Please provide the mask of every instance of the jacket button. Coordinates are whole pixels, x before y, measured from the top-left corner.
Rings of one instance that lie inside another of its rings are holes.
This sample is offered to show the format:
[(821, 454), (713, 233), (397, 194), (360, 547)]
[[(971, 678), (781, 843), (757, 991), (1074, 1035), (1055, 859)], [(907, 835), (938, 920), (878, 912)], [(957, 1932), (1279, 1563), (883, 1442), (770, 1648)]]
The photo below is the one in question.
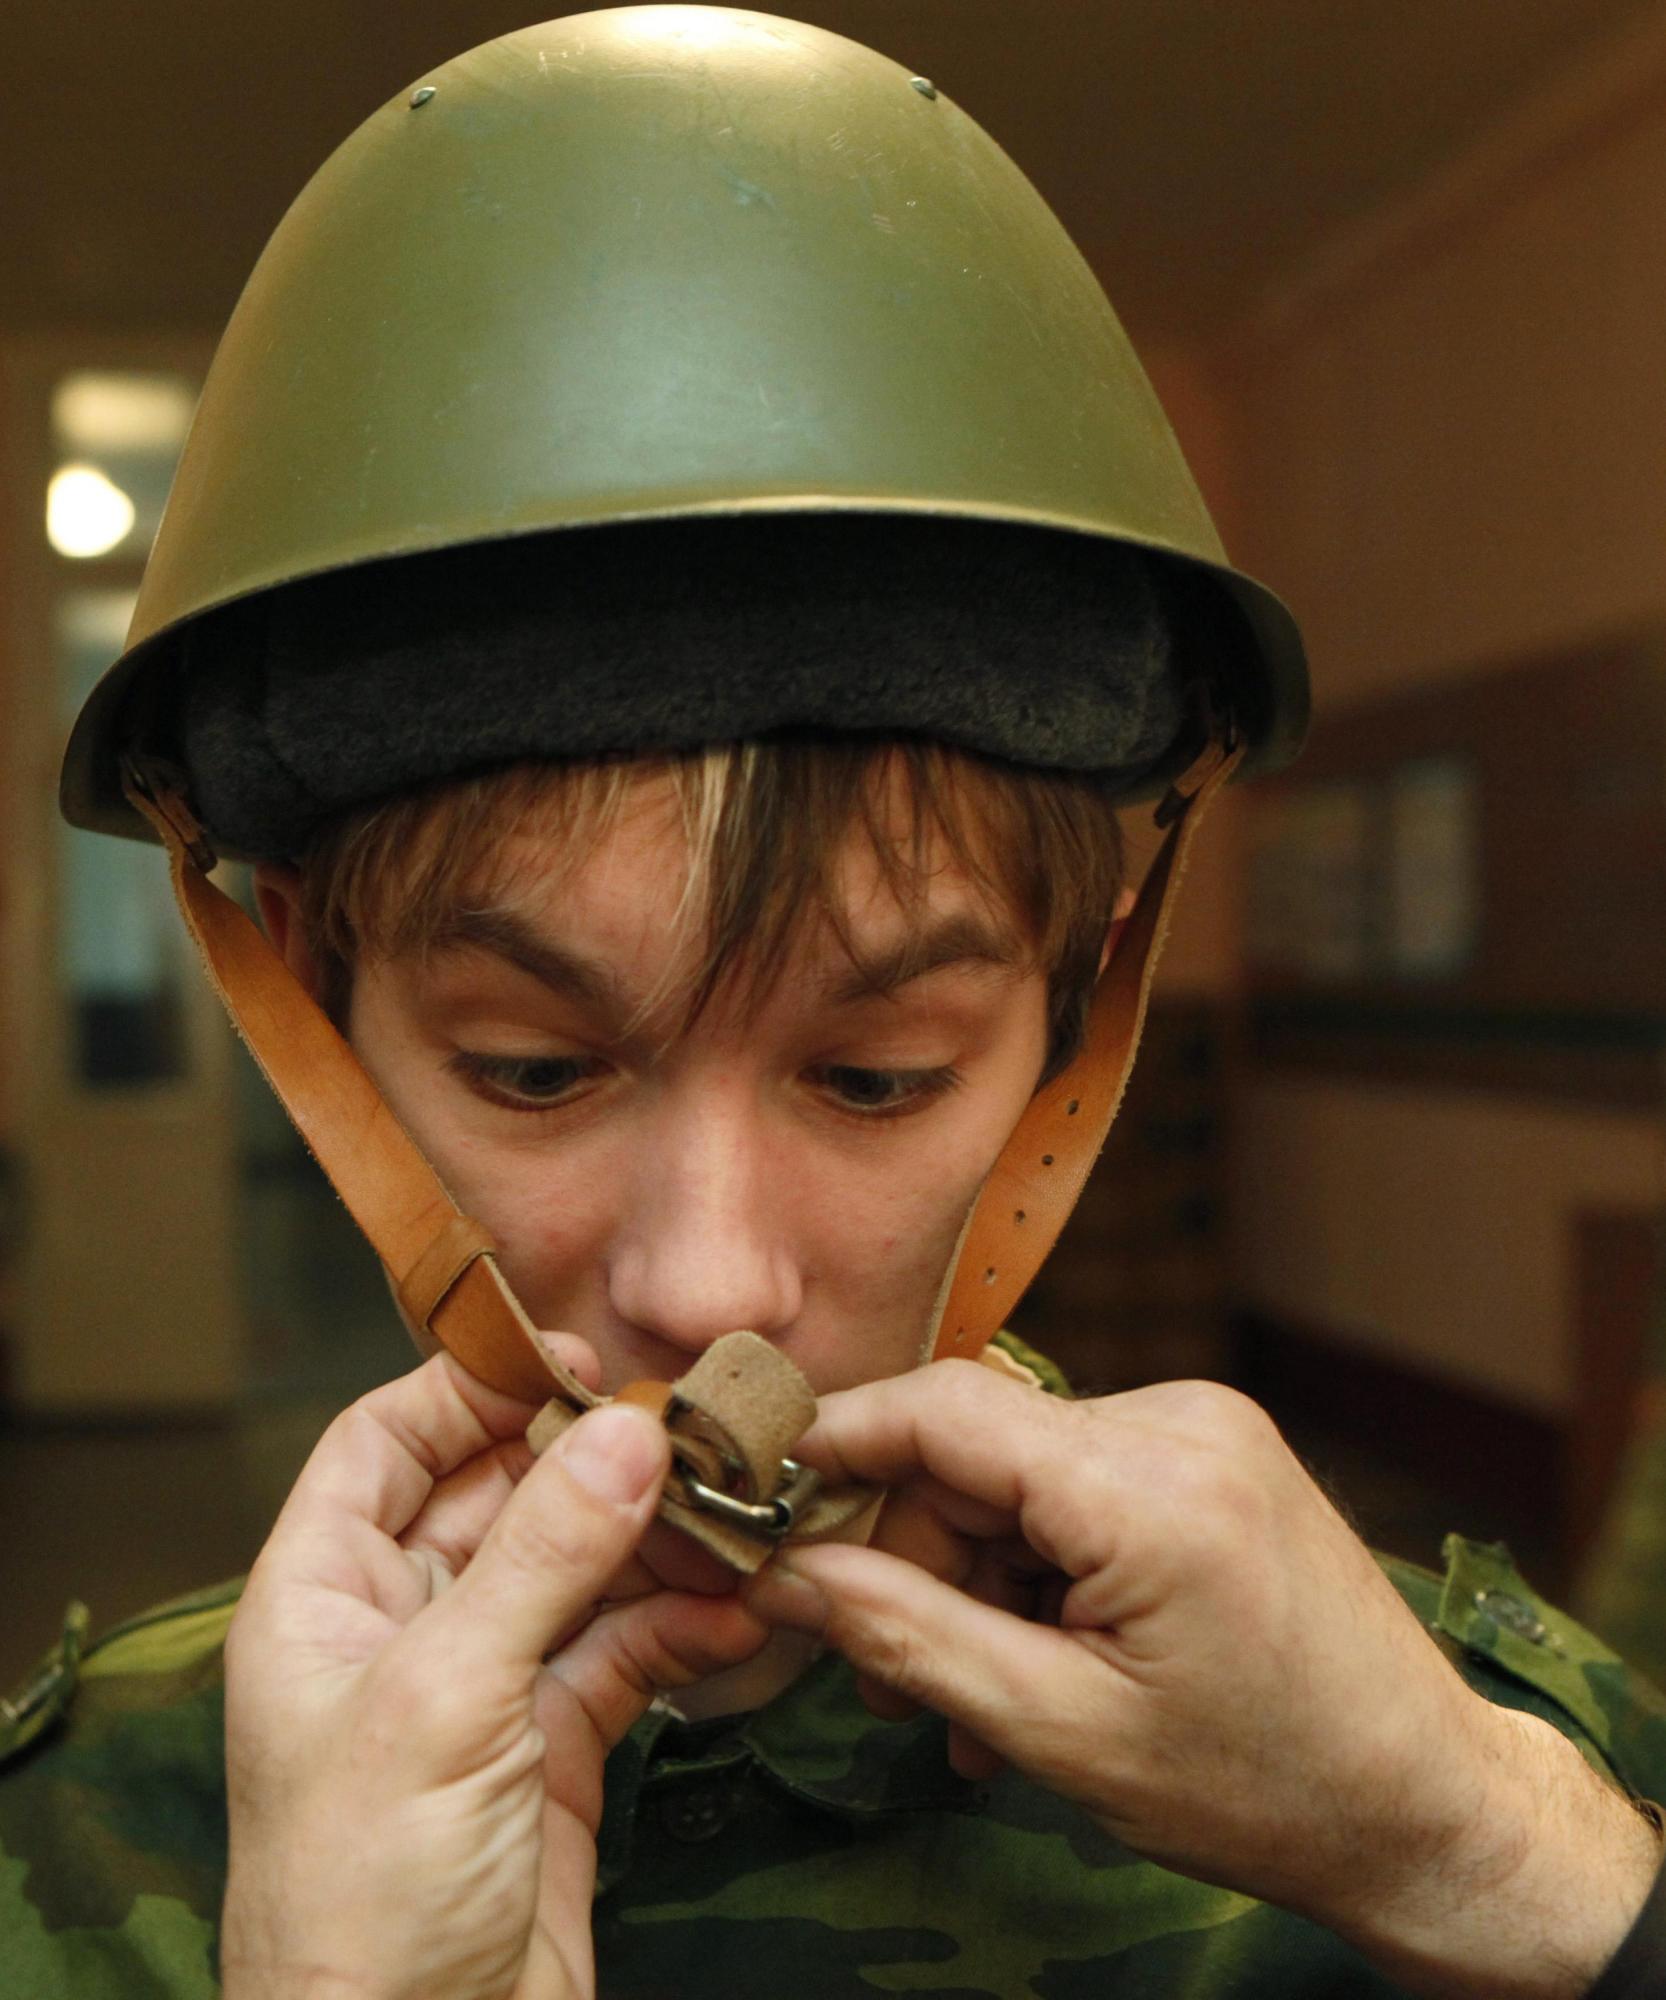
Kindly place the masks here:
[(703, 1785), (680, 1790), (667, 1799), (661, 1808), (660, 1819), (665, 1830), (672, 1838), (689, 1843), (704, 1842), (721, 1833), (735, 1815), (736, 1801), (727, 1788), (717, 1785)]

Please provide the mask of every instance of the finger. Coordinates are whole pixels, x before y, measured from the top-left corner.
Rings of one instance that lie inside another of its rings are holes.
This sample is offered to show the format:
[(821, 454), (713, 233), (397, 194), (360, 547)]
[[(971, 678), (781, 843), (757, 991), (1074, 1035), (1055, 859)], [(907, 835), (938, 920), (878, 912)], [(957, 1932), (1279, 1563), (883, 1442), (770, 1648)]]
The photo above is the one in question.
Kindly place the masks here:
[[(1012, 1523), (982, 1503), (955, 1496), (939, 1482), (924, 1478), (890, 1494), (869, 1545), (894, 1555), (988, 1603), (1027, 1616), (1034, 1616), (1044, 1586), (1059, 1578), (1053, 1566), (1012, 1531)], [(956, 1524), (970, 1515), (978, 1519), (975, 1531)]]
[[(539, 1708), (564, 1697), (577, 1702), (606, 1749), (618, 1743), (659, 1692), (671, 1692), (751, 1658), (770, 1637), (770, 1630), (733, 1595), (717, 1598), (687, 1593), (665, 1593), (610, 1608), (599, 1616), (553, 1658), (539, 1688)], [(564, 1740), (545, 1715), (539, 1721), (551, 1742)]]
[(870, 1675), (858, 1672), (854, 1678), (856, 1692), (869, 1712), (879, 1720), (891, 1722), (906, 1722), (914, 1719), (923, 1711), (920, 1702), (898, 1692)]
[[(915, 1522), (906, 1533), (897, 1533), (885, 1541), (886, 1552), (912, 1563), (982, 1602), (1024, 1618), (1038, 1616), (1042, 1591), (1036, 1572), (1043, 1571), (1043, 1582), (1054, 1575), (1021, 1543), (991, 1547), (955, 1539), (952, 1548), (938, 1546)], [(858, 1672), (855, 1678), (856, 1693), (872, 1715), (884, 1721), (909, 1721), (921, 1712), (921, 1704), (866, 1673)], [(971, 1757), (966, 1775), (981, 1775), (969, 1768), (981, 1761), (981, 1748)], [(871, 1546), (879, 1546), (882, 1538), (877, 1535)]]
[[(1001, 1608), (1022, 1614), (1030, 1611), (1036, 1591), (1032, 1580), (1019, 1581), (1025, 1558), (1038, 1563), (1024, 1545), (1006, 1540), (999, 1551), (970, 1537), (975, 1533), (996, 1533), (1004, 1518), (997, 1509), (955, 1494), (940, 1482), (924, 1476), (888, 1494), (868, 1544)], [(921, 1713), (921, 1703), (860, 1672), (854, 1680), (858, 1696), (877, 1719), (894, 1722), (909, 1721)]]
[(923, 1474), (891, 1490), (885, 1498), (867, 1545), (888, 1551), (945, 1580), (960, 1583), (973, 1561), (977, 1541), (985, 1536), (1011, 1535), (1012, 1517), (984, 1503), (958, 1495), (941, 1482)]
[(556, 1640), (589, 1614), (644, 1532), (669, 1462), (669, 1443), (663, 1428), (638, 1409), (616, 1405), (594, 1409), (566, 1431), (521, 1480), (455, 1585), (401, 1636), (448, 1662), (447, 1675), (467, 1687), (476, 1676), (480, 1690), (520, 1691)]
[(508, 1440), (480, 1453), (434, 1485), (430, 1495), (399, 1540), (408, 1553), (434, 1558), (455, 1576), (466, 1566), (519, 1483), (535, 1462), (535, 1455), (524, 1439)]
[[(515, 1488), (536, 1460), (524, 1438), (505, 1442), (471, 1460), (437, 1485), (400, 1542), (407, 1554), (442, 1565), (450, 1580), (462, 1572)], [(657, 1519), (651, 1522), (639, 1545), (608, 1583), (605, 1596), (608, 1602), (629, 1600), (666, 1589), (724, 1596), (734, 1591), (735, 1574), (678, 1530)]]
[(956, 1722), (948, 1726), (947, 1754), (950, 1765), (961, 1777), (973, 1782), (987, 1782), (997, 1776), (1006, 1765), (1006, 1759)]
[(1050, 1627), (1037, 1626), (975, 1600), (887, 1554), (870, 1549), (830, 1544), (793, 1551), (789, 1566), (777, 1561), (744, 1588), (747, 1604), (772, 1623), (813, 1632), (840, 1652), (861, 1672), (961, 1725), (1000, 1755), (1037, 1767), (1018, 1755), (1026, 1721), (1036, 1716), (1036, 1689), (1048, 1689), (1048, 1709), (1067, 1712), (1093, 1698), (1090, 1685), (1107, 1670), (1073, 1639)]
[(1061, 1461), (1091, 1451), (1078, 1407), (1060, 1399), (1047, 1397), (972, 1363), (948, 1361), (821, 1398), (816, 1423), (800, 1442), (798, 1453), (834, 1484), (864, 1482), (893, 1487), (924, 1473), (963, 1500), (983, 1503), (974, 1518), (979, 1531), (992, 1531), (996, 1517), (1009, 1529), (1038, 1475), (1057, 1474)]
[[(747, 1659), (767, 1640), (768, 1631), (733, 1598), (717, 1599), (690, 1594), (661, 1593), (650, 1599), (612, 1608), (602, 1614), (557, 1655), (537, 1679), (532, 1718), (549, 1747), (543, 1760), (547, 1812), (573, 1816), (594, 1839), (604, 1810), (600, 1763), (572, 1756), (576, 1722), (593, 1733), (604, 1753), (619, 1743), (659, 1690), (674, 1690)], [(594, 1852), (587, 1844), (552, 1836), (547, 1830), (542, 1861), (548, 1892), (565, 1895), (569, 1906), (587, 1907), (594, 1889)]]
[(735, 1588), (735, 1574), (707, 1550), (671, 1524), (656, 1519), (644, 1537), (636, 1554), (654, 1587), (706, 1595), (728, 1595)]
[(535, 1407), (487, 1388), (447, 1355), (438, 1355), (410, 1373), (361, 1398), (332, 1422), (307, 1462), (274, 1528), (274, 1539), (302, 1539), (318, 1531), (327, 1536), (343, 1514), (368, 1521), (388, 1535), (397, 1536), (409, 1526), (437, 1484), (473, 1456), (499, 1442), (523, 1434)]
[(1074, 1578), (1115, 1564), (1121, 1539), (1143, 1491), (1139, 1469), (1151, 1461), (1129, 1453), (1145, 1434), (1123, 1407), (1133, 1398), (1106, 1398), (1080, 1404), (1038, 1393), (972, 1363), (950, 1361), (822, 1398), (816, 1424), (800, 1443), (799, 1454), (836, 1485), (853, 1479), (892, 1487), (925, 1479), (952, 1496), (944, 1517), (976, 1537), (1016, 1530), (1039, 1556)]
[(970, 1569), (957, 1583), (964, 1594), (994, 1608), (1032, 1622), (1057, 1623), (1056, 1617), (1047, 1615), (1047, 1609), (1067, 1582), (1022, 1542), (1010, 1538), (1001, 1542), (978, 1545)]

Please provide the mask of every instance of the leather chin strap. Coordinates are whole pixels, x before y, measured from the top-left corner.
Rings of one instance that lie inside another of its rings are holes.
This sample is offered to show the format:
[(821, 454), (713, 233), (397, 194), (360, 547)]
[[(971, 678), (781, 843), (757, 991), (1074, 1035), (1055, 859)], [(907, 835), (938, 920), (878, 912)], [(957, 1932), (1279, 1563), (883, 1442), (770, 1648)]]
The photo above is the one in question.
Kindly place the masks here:
[[(381, 1261), (419, 1346), (436, 1340), (487, 1386), (542, 1407), (527, 1434), (538, 1451), (601, 1400), (571, 1373), (532, 1325), (501, 1272), (492, 1237), (458, 1207), (347, 1044), (241, 907), (209, 879), (216, 857), (188, 806), (184, 776), (157, 760), (128, 757), (123, 775), (128, 795), (167, 848), (175, 894), (216, 992), (286, 1110)], [(1171, 789), (1156, 817), (1169, 830), (1098, 985), (1079, 1057), (1033, 1098), (973, 1204), (938, 1302), (930, 1358), (979, 1358), (1036, 1273), (1073, 1207), (1119, 1106), (1133, 1061), (1174, 894), (1196, 824), (1243, 754), (1215, 741)], [(668, 1427), (674, 1458), (660, 1514), (738, 1572), (756, 1571), (779, 1542), (827, 1539), (879, 1503), (872, 1488), (821, 1489), (789, 1456), (815, 1415), (815, 1396), (792, 1363), (757, 1334), (737, 1330), (714, 1343), (676, 1384), (632, 1383), (616, 1398), (646, 1407)]]

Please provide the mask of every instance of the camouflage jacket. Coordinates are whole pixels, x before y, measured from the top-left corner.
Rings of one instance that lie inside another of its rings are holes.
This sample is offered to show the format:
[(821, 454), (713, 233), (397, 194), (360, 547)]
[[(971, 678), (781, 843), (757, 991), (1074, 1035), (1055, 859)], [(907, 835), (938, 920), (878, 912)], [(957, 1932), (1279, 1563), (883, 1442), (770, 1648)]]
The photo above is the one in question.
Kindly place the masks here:
[[(1013, 1776), (974, 1788), (947, 1768), (941, 1723), (879, 1724), (862, 1708), (845, 1665), (827, 1657), (754, 1716), (697, 1726), (651, 1711), (609, 1761), (595, 1920), (600, 1992), (610, 2000), (677, 2000), (784, 1993), (807, 2000), (903, 1993), (1080, 2000), (1367, 2000), (1396, 1990), (1328, 1932), (1278, 1909), (1174, 1875), (1125, 1851), (1075, 1808)], [(71, 1615), (62, 1643), (0, 1714), (0, 1990), (21, 2000), (203, 2000), (216, 1992), (216, 1934), (226, 1846), (220, 1647), (239, 1589), (230, 1583), (134, 1620), (83, 1652), (84, 1614)], [(1547, 1717), (1621, 1785), (1644, 1796), (1666, 1796), (1666, 1703), (1595, 1640), (1531, 1593), (1501, 1549), (1451, 1539), (1443, 1577), (1391, 1560), (1384, 1568), (1466, 1677), (1489, 1698)], [(1666, 1994), (1666, 1895), (1661, 1896), (1597, 1991), (1603, 2000)]]

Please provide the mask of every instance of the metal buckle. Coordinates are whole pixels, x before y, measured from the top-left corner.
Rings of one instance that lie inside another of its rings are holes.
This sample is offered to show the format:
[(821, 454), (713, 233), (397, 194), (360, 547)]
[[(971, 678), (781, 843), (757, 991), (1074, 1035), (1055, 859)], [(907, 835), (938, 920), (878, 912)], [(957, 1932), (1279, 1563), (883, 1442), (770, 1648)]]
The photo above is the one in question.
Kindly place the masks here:
[(1196, 758), (1173, 782), (1155, 812), (1154, 825), (1164, 832), (1180, 819), (1204, 785), (1236, 747), (1235, 733), (1229, 724), (1223, 732), (1213, 736)]
[(198, 869), (206, 875), (217, 865), (216, 853), (187, 803), (187, 781), (183, 772), (163, 759), (140, 755), (130, 750), (122, 755), (124, 783), (147, 799), (167, 822)]
[(790, 1458), (781, 1460), (782, 1487), (768, 1503), (746, 1503), (708, 1486), (691, 1475), (685, 1475), (684, 1484), (692, 1504), (727, 1521), (746, 1532), (770, 1541), (781, 1540), (793, 1530), (799, 1512), (821, 1486), (820, 1475)]

